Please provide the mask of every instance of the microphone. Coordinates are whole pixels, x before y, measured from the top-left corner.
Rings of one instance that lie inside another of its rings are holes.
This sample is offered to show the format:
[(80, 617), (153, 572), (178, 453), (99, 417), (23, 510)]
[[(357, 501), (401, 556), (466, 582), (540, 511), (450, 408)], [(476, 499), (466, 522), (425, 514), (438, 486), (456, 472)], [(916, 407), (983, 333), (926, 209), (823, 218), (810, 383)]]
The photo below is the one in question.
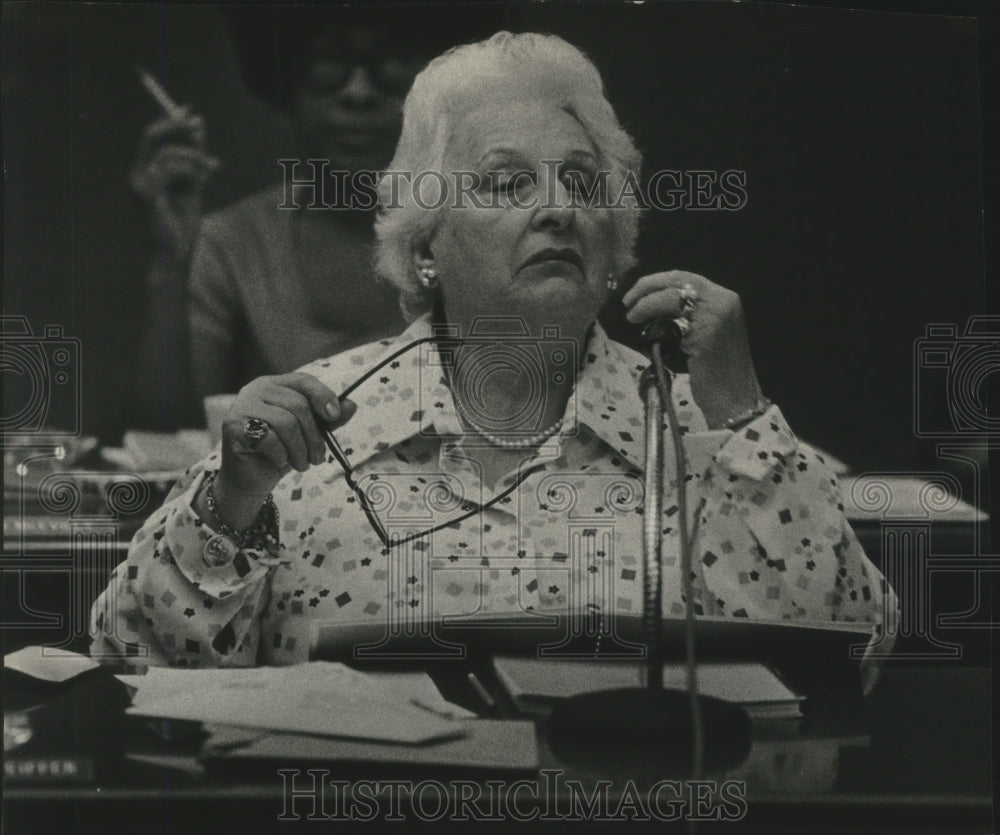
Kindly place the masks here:
[[(698, 694), (694, 638), (694, 611), (692, 575), (692, 545), (687, 527), (686, 472), (681, 436), (671, 398), (671, 379), (663, 367), (671, 360), (686, 366), (680, 342), (691, 326), (687, 320), (662, 317), (645, 325), (640, 342), (652, 361), (639, 378), (639, 389), (646, 408), (646, 454), (643, 526), (643, 597), (642, 630), (646, 649), (645, 686), (581, 694), (560, 704), (550, 716), (547, 731), (551, 749), (562, 760), (592, 770), (609, 758), (632, 773), (700, 778), (706, 764), (711, 772), (739, 764), (750, 750), (751, 722), (741, 706)], [(666, 689), (663, 684), (662, 619), (662, 563), (663, 429), (666, 412), (675, 451), (679, 541), (685, 610), (685, 659), (688, 689)]]
[(652, 354), (652, 346), (657, 343), (665, 349), (664, 353), (669, 354), (679, 351), (683, 332), (679, 320), (666, 317), (659, 317), (646, 324), (641, 333), (640, 340), (644, 353)]
[(652, 358), (654, 354), (654, 347), (659, 345), (661, 356), (671, 371), (681, 373), (687, 373), (686, 357), (681, 348), (681, 342), (684, 336), (690, 328), (690, 324), (686, 320), (678, 318), (670, 318), (664, 316), (651, 321), (644, 326), (640, 336), (640, 345), (643, 352)]

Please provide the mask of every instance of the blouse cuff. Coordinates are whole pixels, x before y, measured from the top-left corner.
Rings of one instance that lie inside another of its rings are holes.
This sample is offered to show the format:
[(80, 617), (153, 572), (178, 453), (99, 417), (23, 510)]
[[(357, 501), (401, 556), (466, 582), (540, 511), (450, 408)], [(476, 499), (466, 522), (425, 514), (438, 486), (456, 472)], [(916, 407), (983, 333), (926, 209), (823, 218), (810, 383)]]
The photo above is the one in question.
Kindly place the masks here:
[(261, 579), (271, 567), (279, 562), (278, 553), (247, 549), (239, 550), (229, 540), (212, 529), (197, 513), (192, 506), (209, 471), (205, 471), (196, 478), (189, 487), (173, 504), (166, 521), (164, 555), (172, 558), (180, 572), (201, 592), (217, 599), (222, 599)]

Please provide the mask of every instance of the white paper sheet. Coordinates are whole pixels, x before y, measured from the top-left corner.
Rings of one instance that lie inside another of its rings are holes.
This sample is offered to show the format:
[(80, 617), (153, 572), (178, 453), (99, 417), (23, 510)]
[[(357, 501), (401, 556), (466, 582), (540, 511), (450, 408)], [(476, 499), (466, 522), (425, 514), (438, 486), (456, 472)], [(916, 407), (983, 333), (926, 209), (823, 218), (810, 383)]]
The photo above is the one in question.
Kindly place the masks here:
[(23, 673), (37, 679), (55, 683), (65, 682), (83, 673), (97, 668), (99, 664), (88, 656), (77, 653), (50, 647), (28, 646), (4, 656), (4, 667)]
[(463, 724), (430, 712), (427, 707), (414, 705), (401, 680), (391, 684), (334, 662), (316, 662), (281, 668), (248, 668), (197, 670), (151, 668), (140, 685), (129, 713), (157, 718), (205, 722), (271, 730), (414, 744), (464, 735)]

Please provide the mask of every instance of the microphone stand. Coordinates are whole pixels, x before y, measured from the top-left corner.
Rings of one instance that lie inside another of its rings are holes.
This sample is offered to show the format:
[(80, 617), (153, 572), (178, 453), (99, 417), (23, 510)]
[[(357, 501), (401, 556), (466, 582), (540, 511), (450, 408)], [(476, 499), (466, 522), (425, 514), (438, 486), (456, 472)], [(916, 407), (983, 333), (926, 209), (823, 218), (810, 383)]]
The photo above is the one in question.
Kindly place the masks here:
[[(554, 709), (547, 724), (547, 739), (554, 754), (568, 764), (599, 769), (610, 760), (615, 770), (658, 778), (676, 775), (698, 780), (704, 769), (715, 770), (736, 767), (746, 756), (750, 749), (751, 722), (742, 706), (698, 694), (694, 640), (693, 562), (686, 507), (686, 466), (682, 441), (671, 398), (671, 375), (664, 369), (663, 354), (684, 361), (679, 349), (681, 332), (674, 320), (662, 319), (650, 323), (643, 331), (642, 341), (653, 362), (641, 375), (639, 387), (645, 405), (646, 445), (643, 538), (643, 593), (642, 632), (646, 649), (645, 686), (587, 693), (565, 700)], [(668, 412), (675, 454), (681, 569), (685, 610), (686, 691), (663, 687), (662, 606), (663, 412)]]

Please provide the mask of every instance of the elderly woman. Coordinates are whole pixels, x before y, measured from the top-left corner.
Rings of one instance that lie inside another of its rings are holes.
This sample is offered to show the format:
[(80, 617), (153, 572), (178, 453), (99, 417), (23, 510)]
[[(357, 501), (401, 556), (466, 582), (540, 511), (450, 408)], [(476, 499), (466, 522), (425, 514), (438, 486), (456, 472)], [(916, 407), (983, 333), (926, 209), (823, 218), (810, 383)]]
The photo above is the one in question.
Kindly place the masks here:
[[(631, 265), (638, 215), (634, 202), (618, 198), (638, 172), (639, 155), (605, 99), (597, 70), (579, 51), (555, 36), (498, 34), (487, 41), (447, 51), (418, 75), (405, 103), (403, 135), (382, 186), (378, 261), (381, 272), (399, 288), (411, 325), (401, 336), (314, 363), (295, 373), (259, 378), (242, 389), (225, 424), (222, 449), (188, 472), (141, 531), (93, 612), (94, 653), (127, 655), (136, 663), (198, 666), (294, 663), (305, 659), (317, 622), (347, 645), (358, 626), (434, 620), (445, 615), (594, 610), (638, 613), (641, 609), (642, 502), (636, 499), (643, 460), (643, 410), (636, 383), (647, 360), (608, 338), (594, 319), (615, 280)], [(676, 270), (641, 277), (624, 299), (632, 323), (685, 314), (689, 374), (676, 376), (674, 395), (690, 475), (686, 485), (694, 545), (696, 612), (748, 618), (856, 621), (878, 626), (891, 591), (863, 553), (842, 514), (837, 483), (820, 458), (802, 448), (757, 383), (738, 296), (701, 276)], [(668, 475), (664, 488), (664, 613), (683, 612), (676, 517), (678, 485)]]

